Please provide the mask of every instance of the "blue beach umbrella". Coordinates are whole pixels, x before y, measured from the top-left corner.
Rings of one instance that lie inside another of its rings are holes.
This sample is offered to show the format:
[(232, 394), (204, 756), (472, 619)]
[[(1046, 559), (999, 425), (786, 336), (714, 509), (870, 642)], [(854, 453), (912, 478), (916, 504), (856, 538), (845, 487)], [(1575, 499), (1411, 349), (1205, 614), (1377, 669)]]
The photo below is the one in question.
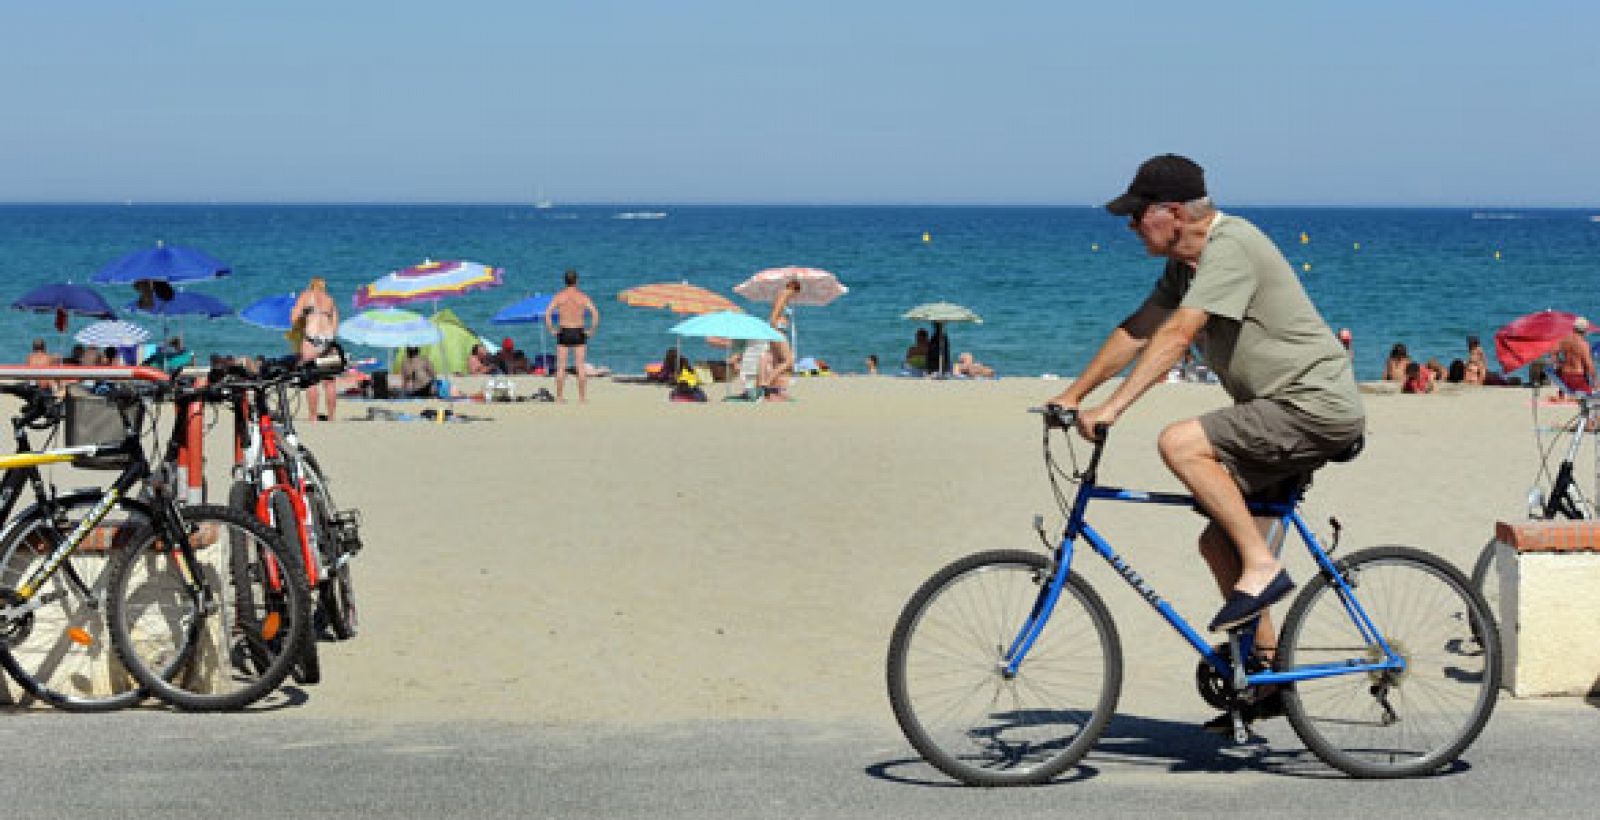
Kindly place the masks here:
[(45, 285), (32, 289), (12, 303), (11, 308), (18, 310), (46, 313), (60, 311), (70, 314), (105, 319), (117, 318), (114, 310), (98, 292), (85, 286), (66, 283)]
[(250, 324), (267, 329), (285, 331), (289, 330), (293, 327), (292, 309), (298, 298), (298, 292), (265, 297), (241, 309), (237, 314), (240, 319)]
[(169, 300), (156, 300), (149, 308), (141, 307), (137, 299), (125, 306), (124, 310), (151, 316), (166, 318), (189, 316), (202, 316), (206, 318), (216, 318), (233, 314), (232, 309), (219, 299), (208, 295), (185, 291), (175, 291), (173, 298)]
[(98, 283), (135, 283), (141, 281), (155, 281), (173, 283), (206, 280), (229, 275), (232, 269), (225, 263), (195, 249), (166, 245), (159, 241), (155, 247), (132, 252), (108, 264), (95, 273), (91, 280)]
[(504, 308), (495, 314), (490, 320), (493, 324), (510, 324), (542, 322), (551, 302), (553, 297), (547, 294), (534, 294), (534, 295)]
[(366, 311), (341, 323), (338, 330), (338, 337), (352, 343), (385, 348), (395, 348), (430, 345), (441, 340), (441, 331), (425, 318), (414, 312), (392, 308)]
[(682, 336), (707, 337), (719, 337), (728, 339), (779, 342), (784, 341), (785, 337), (762, 320), (748, 314), (729, 311), (720, 311), (690, 318), (670, 328), (669, 332)]

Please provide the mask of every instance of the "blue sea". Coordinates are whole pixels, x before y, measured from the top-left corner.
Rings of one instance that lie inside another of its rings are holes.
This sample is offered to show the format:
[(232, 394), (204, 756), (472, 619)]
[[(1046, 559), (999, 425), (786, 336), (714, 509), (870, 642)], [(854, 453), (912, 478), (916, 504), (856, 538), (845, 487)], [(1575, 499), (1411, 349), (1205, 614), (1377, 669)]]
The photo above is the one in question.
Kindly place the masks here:
[[(241, 308), (258, 298), (301, 288), (312, 275), (325, 277), (349, 316), (354, 289), (389, 272), (428, 259), (467, 259), (505, 268), (504, 286), (443, 301), (480, 334), (497, 340), (508, 335), (532, 352), (548, 341), (536, 326), (489, 324), (495, 311), (528, 295), (558, 289), (564, 269), (575, 268), (602, 311), (602, 327), (591, 347), (591, 360), (627, 373), (657, 359), (674, 340), (667, 330), (682, 316), (618, 303), (618, 291), (649, 282), (686, 281), (732, 296), (732, 287), (759, 269), (784, 265), (818, 266), (836, 273), (851, 291), (828, 307), (796, 309), (800, 355), (820, 357), (840, 372), (861, 372), (868, 353), (897, 364), (917, 325), (898, 317), (918, 303), (941, 300), (963, 304), (983, 316), (983, 324), (951, 326), (952, 352), (969, 350), (1007, 376), (1078, 372), (1107, 332), (1146, 295), (1160, 268), (1121, 221), (1096, 208), (700, 206), (645, 203), (538, 208), (527, 205), (265, 205), (0, 205), (0, 295), (8, 303), (38, 283), (87, 282), (102, 264), (157, 241), (199, 248), (231, 264), (232, 277), (191, 285)], [(1493, 330), (1521, 314), (1550, 307), (1600, 317), (1600, 225), (1595, 210), (1344, 209), (1230, 209), (1251, 219), (1279, 243), (1331, 327), (1353, 330), (1359, 378), (1376, 379), (1390, 345), (1403, 341), (1417, 359), (1463, 357), (1465, 336), (1476, 333), (1491, 350)], [(168, 328), (202, 353), (286, 353), (282, 335), (230, 319), (173, 321)], [(32, 337), (44, 336), (55, 350), (71, 343), (53, 332), (50, 316), (9, 311), (0, 355), (20, 362)], [(134, 298), (126, 286), (99, 286), (119, 308)], [(74, 318), (69, 335), (88, 321)], [(158, 334), (160, 322), (141, 319)], [(763, 316), (765, 305), (745, 304)]]

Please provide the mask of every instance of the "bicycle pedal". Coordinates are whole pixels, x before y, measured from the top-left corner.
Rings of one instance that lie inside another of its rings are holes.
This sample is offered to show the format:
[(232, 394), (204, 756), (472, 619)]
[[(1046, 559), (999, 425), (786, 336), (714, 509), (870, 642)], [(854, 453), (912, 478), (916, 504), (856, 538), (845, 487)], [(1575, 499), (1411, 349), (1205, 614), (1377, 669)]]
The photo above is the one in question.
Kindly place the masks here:
[(1250, 737), (1250, 732), (1242, 717), (1240, 711), (1231, 709), (1229, 713), (1232, 725), (1232, 739), (1237, 744), (1243, 744), (1249, 741)]

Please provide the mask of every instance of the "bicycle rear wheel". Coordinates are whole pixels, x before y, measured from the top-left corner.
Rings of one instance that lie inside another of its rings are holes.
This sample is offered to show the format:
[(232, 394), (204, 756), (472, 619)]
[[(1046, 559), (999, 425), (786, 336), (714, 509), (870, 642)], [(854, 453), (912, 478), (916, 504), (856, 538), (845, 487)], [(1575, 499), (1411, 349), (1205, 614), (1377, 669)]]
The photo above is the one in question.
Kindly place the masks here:
[(353, 588), (352, 567), (340, 538), (340, 526), (335, 519), (331, 502), (322, 490), (308, 486), (306, 494), (311, 524), (315, 529), (318, 548), (326, 574), (319, 583), (318, 596), (319, 609), (331, 633), (340, 641), (355, 637), (359, 630), (358, 612)]
[[(16, 618), (0, 618), (0, 662), (25, 691), (21, 703), (31, 696), (66, 710), (87, 712), (115, 710), (137, 703), (145, 693), (115, 659), (105, 615), (106, 590), (110, 576), (108, 569), (115, 553), (151, 526), (148, 511), (139, 503), (122, 498), (85, 542), (67, 557)], [(9, 605), (15, 601), (11, 594), (23, 580), (46, 560), (103, 497), (99, 491), (72, 494), (22, 511), (0, 537), (0, 596), (6, 597), (0, 604)]]
[(970, 556), (941, 569), (914, 594), (899, 618), (890, 645), (887, 670), (889, 694), (896, 718), (909, 742), (935, 767), (965, 784), (988, 786), (1035, 784), (1048, 781), (1076, 763), (1095, 744), (1114, 710), (1120, 691), (1122, 659), (1119, 640), (1108, 610), (1095, 592), (1080, 577), (1070, 574), (1049, 620), (1015, 676), (1002, 675), (1003, 658), (1051, 579), (1051, 560), (1042, 554), (1018, 551), (993, 551)]
[[(1367, 549), (1337, 563), (1371, 621), (1407, 665), (1400, 671), (1346, 674), (1299, 682), (1285, 690), (1285, 709), (1290, 722), (1311, 751), (1328, 764), (1357, 778), (1404, 777), (1433, 773), (1456, 760), (1481, 732), (1494, 708), (1500, 683), (1501, 652), (1498, 634), (1485, 604), (1453, 564), (1408, 546)], [(1340, 590), (1323, 574), (1308, 583), (1286, 615), (1278, 650), (1279, 669), (1383, 659), (1381, 648), (1369, 646), (1357, 630)]]
[[(179, 708), (196, 711), (237, 710), (257, 701), (281, 684), (311, 639), (309, 597), (300, 562), (271, 530), (247, 515), (227, 507), (204, 505), (181, 510), (192, 550), (169, 549), (165, 537), (154, 531), (123, 552), (111, 572), (109, 618), (114, 645), (127, 668), (151, 693)], [(200, 589), (189, 583), (196, 574), (205, 582)]]

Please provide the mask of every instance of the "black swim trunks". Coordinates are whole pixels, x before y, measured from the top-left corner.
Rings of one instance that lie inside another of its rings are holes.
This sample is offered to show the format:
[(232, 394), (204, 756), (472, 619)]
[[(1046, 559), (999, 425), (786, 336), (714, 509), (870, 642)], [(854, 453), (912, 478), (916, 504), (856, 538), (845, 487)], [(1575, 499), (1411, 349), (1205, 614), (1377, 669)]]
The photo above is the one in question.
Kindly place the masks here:
[(587, 335), (585, 329), (580, 327), (563, 327), (558, 329), (557, 342), (558, 346), (584, 346), (587, 342)]

